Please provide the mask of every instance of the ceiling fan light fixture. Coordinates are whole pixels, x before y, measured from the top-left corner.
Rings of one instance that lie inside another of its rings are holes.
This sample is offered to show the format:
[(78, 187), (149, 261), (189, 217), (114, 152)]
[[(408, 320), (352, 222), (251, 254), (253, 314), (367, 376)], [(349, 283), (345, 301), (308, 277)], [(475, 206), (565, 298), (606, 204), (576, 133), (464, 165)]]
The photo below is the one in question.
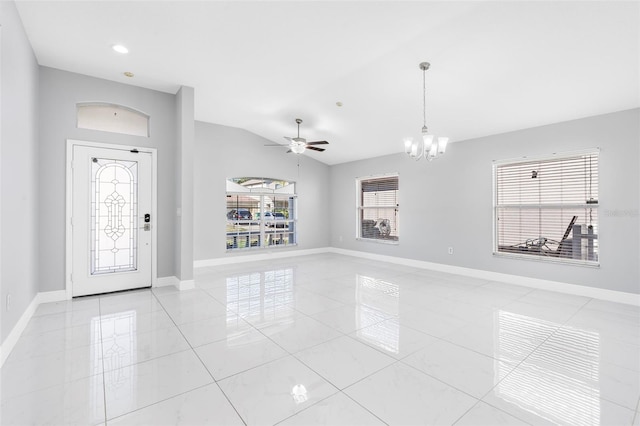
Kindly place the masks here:
[[(300, 118), (295, 119), (298, 128), (297, 137), (290, 137), (286, 136), (284, 137), (289, 143), (285, 146), (289, 149), (287, 153), (301, 154), (307, 151), (324, 152), (326, 148), (321, 148), (320, 146), (328, 145), (330, 143), (324, 140), (307, 142), (307, 139), (300, 137), (300, 124), (303, 122)], [(284, 145), (278, 144), (266, 144), (265, 146), (281, 147)]]
[(296, 141), (294, 144), (292, 144), (290, 148), (292, 152), (293, 152), (296, 154), (302, 154), (305, 150), (306, 148), (304, 143), (301, 143)]
[(112, 49), (118, 53), (123, 54), (127, 54), (129, 51), (127, 47), (123, 45), (119, 44), (117, 44), (112, 46)]

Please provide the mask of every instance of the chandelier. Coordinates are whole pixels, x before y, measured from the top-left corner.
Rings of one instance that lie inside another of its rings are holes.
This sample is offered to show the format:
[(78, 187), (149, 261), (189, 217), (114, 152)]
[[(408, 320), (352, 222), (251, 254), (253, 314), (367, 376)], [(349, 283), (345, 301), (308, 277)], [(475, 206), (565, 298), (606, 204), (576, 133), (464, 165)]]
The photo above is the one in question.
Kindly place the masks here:
[(405, 153), (416, 160), (424, 158), (430, 161), (445, 153), (449, 137), (437, 137), (433, 134), (429, 134), (426, 124), (426, 72), (431, 65), (427, 62), (421, 62), (418, 67), (423, 71), (423, 118), (422, 137), (414, 142), (413, 137), (406, 137), (403, 139), (405, 148)]

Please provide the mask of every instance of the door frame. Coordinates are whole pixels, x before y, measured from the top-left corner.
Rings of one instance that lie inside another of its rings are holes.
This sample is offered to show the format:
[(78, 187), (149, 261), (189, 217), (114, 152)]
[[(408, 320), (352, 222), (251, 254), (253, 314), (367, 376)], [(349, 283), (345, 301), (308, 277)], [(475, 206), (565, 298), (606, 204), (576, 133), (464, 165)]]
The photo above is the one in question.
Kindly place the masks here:
[(151, 154), (152, 181), (151, 184), (151, 215), (152, 219), (151, 224), (151, 279), (152, 287), (157, 287), (157, 148), (152, 148), (88, 141), (67, 139), (66, 154), (66, 201), (65, 224), (65, 283), (66, 299), (72, 299), (72, 284), (71, 275), (73, 268), (73, 244), (71, 220), (73, 208), (73, 178), (72, 165), (74, 146), (84, 146), (94, 148), (103, 148), (127, 151), (135, 150)]

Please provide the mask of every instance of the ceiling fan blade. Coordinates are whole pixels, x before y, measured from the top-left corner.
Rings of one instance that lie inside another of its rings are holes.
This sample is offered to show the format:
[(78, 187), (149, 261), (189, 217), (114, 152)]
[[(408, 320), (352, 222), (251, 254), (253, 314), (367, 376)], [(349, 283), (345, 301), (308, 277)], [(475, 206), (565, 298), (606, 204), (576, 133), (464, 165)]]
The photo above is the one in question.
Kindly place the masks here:
[(318, 145), (329, 144), (329, 142), (325, 141), (316, 141), (314, 142), (307, 142), (307, 145)]
[(269, 147), (286, 147), (289, 145), (275, 144), (265, 144), (262, 146)]
[(293, 152), (293, 151), (289, 149), (286, 153), (290, 153)]
[(326, 151), (325, 150), (324, 148), (319, 148), (312, 146), (307, 146), (306, 149), (322, 152), (322, 151)]

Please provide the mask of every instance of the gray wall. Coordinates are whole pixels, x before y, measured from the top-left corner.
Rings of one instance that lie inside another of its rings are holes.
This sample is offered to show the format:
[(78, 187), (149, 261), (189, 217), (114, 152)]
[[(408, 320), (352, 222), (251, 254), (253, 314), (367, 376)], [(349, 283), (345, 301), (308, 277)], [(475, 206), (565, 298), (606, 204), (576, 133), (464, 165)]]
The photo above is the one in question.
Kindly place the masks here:
[[(37, 165), (38, 151), (38, 111), (37, 107), (38, 79), (38, 65), (13, 2), (0, 1), (1, 50), (0, 81), (0, 189), (1, 193), (0, 216), (0, 306), (1, 342), (7, 337), (38, 291), (38, 169)], [(12, 294), (12, 305), (9, 311), (5, 310), (7, 294)]]
[[(335, 247), (484, 270), (640, 294), (638, 262), (640, 258), (638, 219), (640, 184), (639, 166), (640, 109), (620, 112), (450, 144), (446, 156), (430, 163), (424, 161), (416, 162), (401, 154), (336, 165), (331, 168), (331, 245)], [(560, 265), (528, 260), (506, 259), (492, 256), (492, 160), (544, 155), (586, 149), (600, 146), (600, 201), (599, 205), (600, 231), (600, 268)], [(399, 171), (400, 199), (400, 244), (396, 246), (355, 240), (355, 177)], [(454, 247), (454, 255), (447, 255), (448, 246)]]
[[(322, 153), (311, 153), (298, 156), (286, 153), (286, 148), (266, 147), (262, 145), (273, 142), (241, 129), (200, 122), (196, 122), (195, 137), (194, 174), (194, 260), (202, 260), (286, 250), (290, 248), (258, 249), (227, 253), (225, 244), (226, 208), (226, 178), (246, 176), (279, 178), (297, 182), (298, 199), (298, 245), (294, 249), (307, 249), (325, 247), (329, 246), (329, 166), (311, 158)], [(297, 160), (301, 161), (298, 171)]]
[[(39, 223), (41, 232), (40, 243), (41, 292), (65, 289), (65, 236), (66, 140), (70, 139), (156, 148), (158, 157), (158, 210), (157, 215), (158, 237), (158, 277), (174, 276), (176, 205), (176, 171), (175, 167), (176, 147), (176, 99), (175, 95), (155, 91), (45, 67), (40, 67), (40, 154), (38, 166), (40, 173), (40, 206)], [(76, 128), (76, 103), (88, 101), (104, 102), (125, 105), (150, 115), (150, 138)]]

